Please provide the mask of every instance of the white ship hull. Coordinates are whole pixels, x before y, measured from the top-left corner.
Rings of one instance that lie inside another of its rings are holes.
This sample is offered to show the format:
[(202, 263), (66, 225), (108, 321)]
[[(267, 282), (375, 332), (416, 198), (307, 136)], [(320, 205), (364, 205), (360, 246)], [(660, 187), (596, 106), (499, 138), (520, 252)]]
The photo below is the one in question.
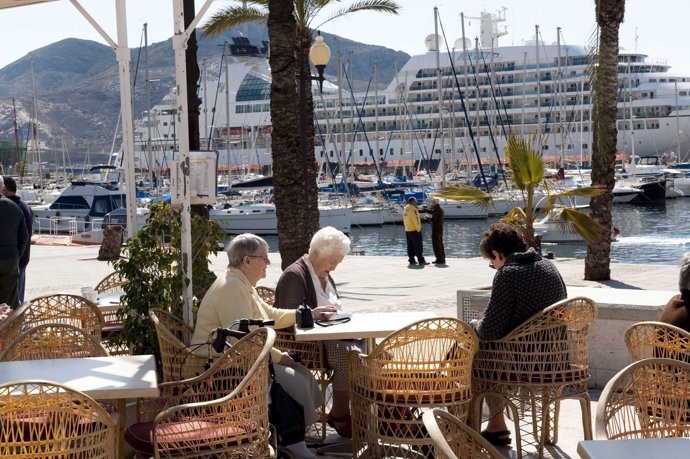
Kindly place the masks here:
[[(274, 204), (250, 204), (224, 209), (211, 209), (209, 213), (210, 219), (218, 223), (225, 232), (232, 235), (246, 233), (251, 233), (259, 235), (277, 235), (277, 218)], [(349, 234), (352, 220), (352, 207), (319, 207), (320, 217), (319, 221), (320, 227), (330, 226)]]

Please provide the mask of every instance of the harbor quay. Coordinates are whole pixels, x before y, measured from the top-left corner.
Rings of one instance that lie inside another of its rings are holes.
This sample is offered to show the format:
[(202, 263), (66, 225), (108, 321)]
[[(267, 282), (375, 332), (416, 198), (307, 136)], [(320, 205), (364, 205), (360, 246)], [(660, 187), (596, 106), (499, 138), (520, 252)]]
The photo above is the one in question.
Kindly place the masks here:
[[(343, 308), (349, 312), (388, 312), (418, 310), (431, 310), (439, 316), (458, 317), (458, 300), (463, 292), (490, 288), (495, 271), (488, 267), (488, 261), (479, 257), (467, 258), (448, 258), (446, 266), (433, 265), (408, 267), (406, 256), (365, 256), (348, 255), (332, 274), (343, 302)], [(630, 361), (624, 351), (623, 332), (630, 322), (640, 320), (654, 320), (660, 309), (678, 289), (678, 265), (625, 264), (611, 261), (611, 281), (598, 282), (584, 281), (584, 261), (579, 259), (559, 258), (553, 260), (567, 284), (570, 293), (602, 299), (611, 305), (600, 307), (599, 316), (590, 336), (590, 369), (597, 384), (591, 384), (592, 413), (595, 417), (597, 399), (606, 380)], [(110, 263), (97, 260), (99, 248), (94, 246), (73, 246), (33, 245), (27, 272), (26, 298), (59, 292), (79, 294), (84, 286), (93, 286), (114, 269)], [(583, 439), (579, 402), (565, 399), (561, 405), (558, 445), (546, 447), (545, 457), (560, 458), (577, 458), (577, 442)], [(257, 284), (274, 288), (281, 273), (280, 253), (269, 253), (271, 264), (267, 270), (267, 277)], [(210, 258), (210, 269), (220, 276), (227, 266), (227, 258), (224, 252)], [(508, 457), (517, 457), (514, 448), (499, 448)], [(337, 434), (331, 433), (326, 441), (337, 439)], [(611, 367), (602, 370), (593, 366)]]

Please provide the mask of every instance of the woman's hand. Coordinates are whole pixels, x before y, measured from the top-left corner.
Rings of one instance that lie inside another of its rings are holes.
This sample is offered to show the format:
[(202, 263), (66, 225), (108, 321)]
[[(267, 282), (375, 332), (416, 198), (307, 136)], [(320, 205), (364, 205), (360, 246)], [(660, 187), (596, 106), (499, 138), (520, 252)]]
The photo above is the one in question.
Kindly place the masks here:
[(314, 317), (314, 319), (319, 320), (326, 320), (330, 318), (333, 314), (337, 313), (337, 308), (331, 304), (327, 306), (321, 306), (317, 307), (312, 310)]
[(285, 366), (292, 367), (295, 365), (295, 361), (291, 358), (287, 352), (283, 352), (281, 356), (280, 360), (278, 363)]

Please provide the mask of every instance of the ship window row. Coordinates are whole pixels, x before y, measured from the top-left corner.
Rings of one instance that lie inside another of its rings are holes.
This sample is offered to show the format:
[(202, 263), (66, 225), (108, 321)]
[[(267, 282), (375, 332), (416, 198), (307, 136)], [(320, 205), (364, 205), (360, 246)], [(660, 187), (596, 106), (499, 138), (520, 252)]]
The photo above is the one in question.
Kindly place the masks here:
[(235, 112), (236, 114), (251, 113), (257, 113), (270, 112), (270, 104), (266, 103), (267, 104), (250, 104), (236, 105)]
[(271, 86), (269, 82), (248, 73), (244, 78), (239, 87), (237, 92), (236, 99), (239, 102), (244, 102), (262, 100), (270, 100)]

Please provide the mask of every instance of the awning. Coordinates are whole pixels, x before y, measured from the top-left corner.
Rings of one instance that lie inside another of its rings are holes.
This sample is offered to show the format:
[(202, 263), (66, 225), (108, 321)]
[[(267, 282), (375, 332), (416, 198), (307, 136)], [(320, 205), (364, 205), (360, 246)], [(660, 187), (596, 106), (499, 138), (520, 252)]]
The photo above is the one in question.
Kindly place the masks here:
[(34, 4), (45, 3), (54, 1), (56, 0), (0, 0), (0, 9), (12, 8), (13, 7), (24, 6)]

